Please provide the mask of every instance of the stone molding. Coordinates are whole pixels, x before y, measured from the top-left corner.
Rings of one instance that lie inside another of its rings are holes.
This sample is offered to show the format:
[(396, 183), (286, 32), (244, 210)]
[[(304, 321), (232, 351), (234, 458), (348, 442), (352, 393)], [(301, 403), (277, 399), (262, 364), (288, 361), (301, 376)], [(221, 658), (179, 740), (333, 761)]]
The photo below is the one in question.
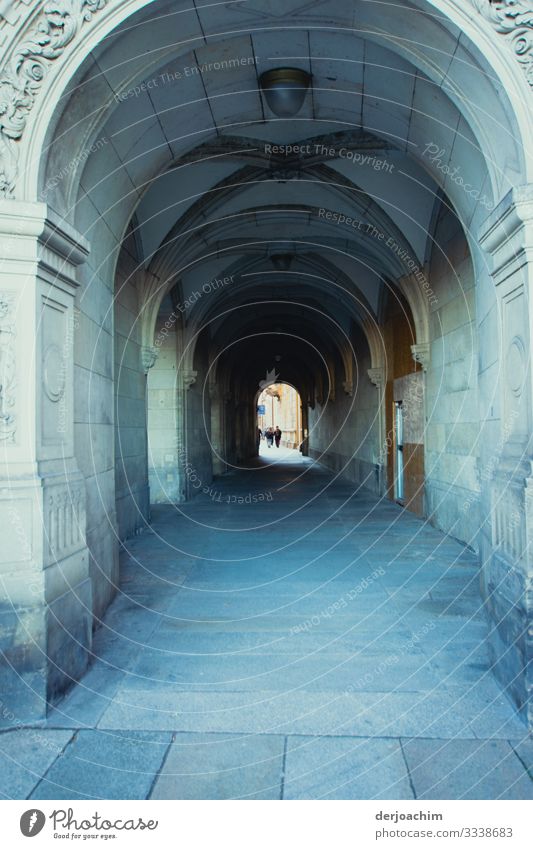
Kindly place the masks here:
[(495, 28), (496, 32), (505, 36), (524, 72), (529, 85), (533, 88), (533, 9), (526, 4), (525, 0), (470, 0), (480, 15), (484, 18)]
[[(32, 0), (0, 0), (0, 21), (14, 28), (20, 20), (20, 11), (26, 18), (29, 13), (24, 11), (24, 9), (20, 9), (21, 5), (27, 7), (31, 6)], [(29, 11), (31, 12), (31, 7)]]
[(15, 340), (16, 335), (15, 312), (16, 292), (0, 291), (0, 444), (14, 443), (16, 432), (16, 416), (15, 412), (16, 400), (16, 363)]
[[(18, 146), (26, 128), (28, 118), (34, 106), (51, 64), (60, 57), (68, 46), (77, 36), (84, 24), (90, 22), (94, 14), (105, 7), (109, 0), (56, 0), (55, 3), (42, 4), (42, 10), (11, 54), (7, 62), (0, 70), (0, 197), (13, 198), (18, 174)], [(7, 17), (2, 10), (2, 17)]]
[(491, 213), (481, 228), (478, 236), (481, 247), (493, 256), (494, 264), (492, 275), (497, 287), (501, 285), (514, 271), (523, 266), (528, 259), (530, 238), (533, 231), (533, 183), (515, 188), (505, 197)]

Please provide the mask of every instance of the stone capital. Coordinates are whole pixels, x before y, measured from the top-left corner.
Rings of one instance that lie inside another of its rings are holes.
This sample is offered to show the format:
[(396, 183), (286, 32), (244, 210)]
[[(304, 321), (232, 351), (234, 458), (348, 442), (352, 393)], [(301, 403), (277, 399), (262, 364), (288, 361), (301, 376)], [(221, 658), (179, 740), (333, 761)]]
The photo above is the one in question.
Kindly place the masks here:
[(185, 389), (188, 390), (195, 384), (197, 378), (197, 374), (198, 374), (196, 370), (183, 371), (183, 384)]
[(367, 374), (371, 382), (380, 390), (385, 381), (385, 376), (384, 369), (381, 365), (380, 367), (374, 367), (367, 370)]
[(347, 380), (342, 383), (342, 386), (345, 393), (347, 395), (350, 397), (353, 395), (353, 383), (351, 380)]
[(143, 346), (141, 349), (141, 365), (143, 370), (145, 374), (153, 367), (157, 359), (159, 352), (159, 348), (155, 346)]
[(66, 288), (71, 294), (79, 287), (75, 271), (77, 267), (85, 261), (89, 254), (90, 243), (70, 225), (43, 203), (35, 203), (0, 200), (0, 254), (2, 258), (2, 271), (12, 277), (31, 276), (38, 272), (43, 279), (48, 279), (51, 284), (59, 288)]
[(527, 184), (516, 188), (509, 192), (489, 215), (479, 231), (479, 241), (482, 248), (493, 257), (493, 277), (496, 287), (533, 260), (531, 245), (533, 241), (533, 184)]
[(422, 366), (423, 371), (426, 372), (430, 363), (430, 342), (425, 342), (423, 343), (419, 343), (411, 346), (411, 352), (414, 361)]

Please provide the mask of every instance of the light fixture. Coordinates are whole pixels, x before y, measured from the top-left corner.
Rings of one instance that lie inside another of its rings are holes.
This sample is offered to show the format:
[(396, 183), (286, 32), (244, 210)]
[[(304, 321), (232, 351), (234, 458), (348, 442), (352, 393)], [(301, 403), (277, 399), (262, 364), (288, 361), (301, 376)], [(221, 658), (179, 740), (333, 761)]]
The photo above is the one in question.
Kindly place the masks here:
[(263, 72), (258, 80), (268, 105), (272, 112), (279, 117), (286, 118), (295, 116), (302, 107), (311, 79), (311, 75), (303, 69), (293, 68), (277, 68)]
[(294, 258), (292, 254), (288, 253), (284, 253), (282, 254), (272, 254), (271, 257), (272, 262), (275, 268), (280, 271), (287, 271), (290, 267)]

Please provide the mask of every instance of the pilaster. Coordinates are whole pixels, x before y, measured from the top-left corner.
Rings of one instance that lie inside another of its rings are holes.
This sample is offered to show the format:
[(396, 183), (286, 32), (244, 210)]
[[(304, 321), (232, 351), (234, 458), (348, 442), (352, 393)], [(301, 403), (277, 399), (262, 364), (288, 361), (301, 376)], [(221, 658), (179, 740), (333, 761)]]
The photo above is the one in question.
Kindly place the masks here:
[(490, 644), (496, 675), (531, 726), (533, 722), (532, 698), (533, 684), (531, 669), (532, 643), (529, 634), (533, 620), (533, 512), (532, 505), (533, 475), (532, 460), (533, 392), (531, 368), (532, 314), (530, 303), (533, 271), (533, 184), (512, 190), (490, 215), (480, 232), (480, 244), (490, 256), (500, 321), (498, 337), (483, 343), (493, 345), (499, 355), (499, 385), (495, 387), (495, 403), (500, 411), (501, 435), (498, 445), (483, 445), (482, 465), (491, 471), (488, 486), (482, 496), (489, 519), (482, 533), (483, 589), (487, 612), (492, 625)]
[(76, 268), (88, 256), (88, 243), (68, 225), (49, 212), (44, 204), (0, 202), (0, 488), (0, 518), (5, 542), (0, 551), (0, 592), (3, 598), (0, 619), (0, 675), (5, 704), (13, 704), (21, 721), (45, 716), (47, 701), (61, 692), (85, 671), (91, 639), (92, 606), (85, 532), (85, 484), (74, 457), (73, 420), (73, 344), (76, 325), (74, 298), (77, 289)]
[(367, 370), (367, 374), (372, 384), (376, 387), (378, 395), (378, 407), (379, 453), (376, 459), (376, 469), (378, 481), (378, 490), (380, 495), (384, 494), (385, 488), (385, 481), (384, 468), (386, 463), (387, 453), (385, 438), (385, 432), (386, 428), (385, 419), (384, 396), (386, 377), (385, 367), (381, 366), (376, 366)]

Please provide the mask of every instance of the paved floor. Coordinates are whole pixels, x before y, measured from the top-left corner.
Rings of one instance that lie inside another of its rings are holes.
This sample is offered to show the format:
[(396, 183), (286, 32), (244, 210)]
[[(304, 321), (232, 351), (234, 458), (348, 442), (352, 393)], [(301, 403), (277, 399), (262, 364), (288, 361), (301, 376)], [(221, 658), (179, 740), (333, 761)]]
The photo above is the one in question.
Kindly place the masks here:
[(46, 728), (21, 728), (0, 734), (2, 765), (0, 791), (6, 798), (310, 799), (533, 798), (533, 743), (491, 675), (484, 646), (486, 627), (480, 606), (474, 554), (390, 502), (379, 502), (289, 451), (273, 449), (259, 468), (227, 475), (188, 505), (154, 508), (152, 528), (126, 545), (121, 592), (96, 635), (93, 667), (50, 716)]

